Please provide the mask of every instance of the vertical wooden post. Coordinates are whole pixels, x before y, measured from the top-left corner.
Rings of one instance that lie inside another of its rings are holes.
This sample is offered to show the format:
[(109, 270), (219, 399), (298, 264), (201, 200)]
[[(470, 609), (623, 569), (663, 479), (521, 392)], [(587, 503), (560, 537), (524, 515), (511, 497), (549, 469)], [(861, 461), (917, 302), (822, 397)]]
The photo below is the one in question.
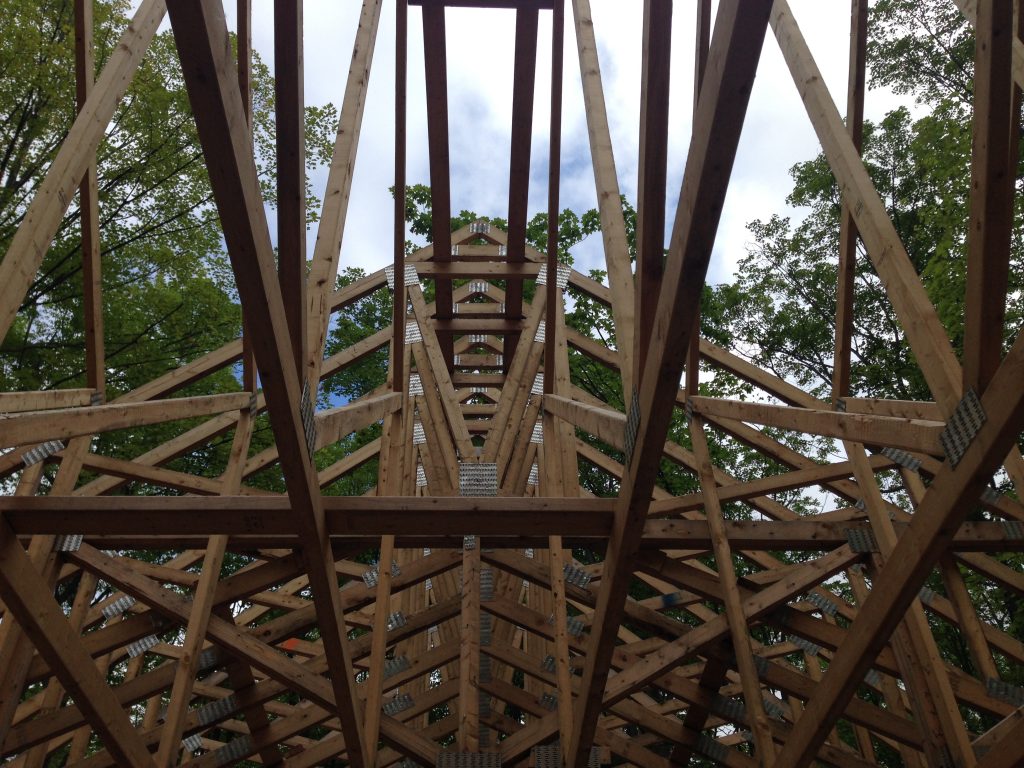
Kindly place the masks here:
[(560, 188), (562, 100), (564, 24), (564, 4), (556, 1), (552, 14), (552, 52), (550, 136), (548, 207), (546, 311), (545, 325), (551, 334), (545, 343), (544, 360), (544, 393), (552, 393), (555, 368), (555, 357), (554, 330), (557, 326), (556, 308), (560, 302), (557, 283)]
[[(521, 263), (525, 261), (527, 210), (529, 188), (534, 104), (534, 87), (536, 76), (538, 22), (539, 13), (536, 8), (520, 7), (516, 12), (509, 189), (507, 257), (508, 262)], [(523, 281), (517, 278), (510, 278), (506, 284), (506, 317), (512, 320), (521, 320), (523, 309)], [(518, 343), (519, 333), (507, 333), (503, 340), (504, 371), (508, 374)]]
[(394, 240), (393, 265), (395, 286), (392, 319), (392, 379), (393, 391), (402, 393), (405, 379), (404, 361), (405, 325), (407, 309), (405, 279), (404, 275), (406, 226), (405, 217), (406, 193), (407, 111), (408, 5), (407, 0), (396, 0), (396, 62), (395, 85), (395, 158), (394, 207)]
[[(840, 249), (838, 271), (836, 334), (832, 388), (833, 404), (849, 394), (855, 278), (857, 230), (849, 204), (844, 199), (840, 230)], [(851, 21), (847, 113), (847, 130), (858, 152), (862, 152), (865, 85), (867, 28), (868, 17), (867, 0), (851, 0)]]
[(278, 275), (296, 367), (301, 381), (305, 361), (306, 327), (306, 203), (303, 46), (303, 0), (274, 0), (275, 98), (277, 166), (277, 193)]
[[(94, 152), (79, 188), (80, 206), (83, 279), (83, 305), (85, 340), (87, 385), (98, 393), (102, 400), (105, 395), (105, 367), (101, 256), (98, 203), (97, 171)], [(82, 111), (92, 89), (94, 80), (93, 35), (93, 0), (75, 0), (75, 46), (76, 102), (78, 113)]]
[[(236, 36), (238, 81), (245, 116), (251, 132), (252, 126), (252, 95), (251, 80), (252, 58), (252, 0), (237, 0), (237, 32)], [(257, 388), (257, 374), (251, 334), (243, 317), (242, 330), (243, 353), (242, 357), (243, 375), (243, 389), (255, 393)]]
[(480, 625), (480, 576), (481, 572), (480, 541), (478, 536), (473, 547), (463, 547), (462, 570), (462, 600), (460, 626), (459, 687), (458, 711), (459, 717), (457, 741), (460, 751), (475, 752), (479, 750), (479, 665), (480, 643), (479, 637)]
[[(695, 116), (707, 65), (711, 31), (711, 0), (698, 0), (697, 7), (695, 35), (694, 96), (693, 102)], [(700, 306), (696, 311), (695, 327), (692, 334), (685, 370), (685, 391), (688, 397), (697, 395), (699, 390), (700, 340)]]
[(638, 387), (646, 358), (647, 344), (652, 335), (658, 294), (664, 270), (665, 212), (671, 52), (672, 0), (644, 0), (643, 15), (643, 55), (642, 59), (638, 194), (636, 234), (637, 249), (635, 287), (636, 326), (634, 360), (635, 381)]
[[(450, 167), (445, 13), (444, 4), (431, 2), (422, 6), (427, 107), (427, 118), (432, 209), (432, 236), (435, 261), (451, 261), (451, 231), (450, 226), (451, 210)], [(452, 283), (450, 278), (439, 276), (435, 282), (435, 314), (438, 319), (449, 319), (453, 316)], [(454, 369), (453, 334), (446, 333), (439, 336), (440, 350), (447, 370), (451, 373)]]
[(1011, 167), (1011, 132), (1015, 143), (1019, 130), (1011, 121), (1013, 98), (1011, 71), (1012, 45), (1015, 34), (1013, 19), (1013, 0), (979, 0), (977, 13), (970, 213), (968, 236), (968, 258), (964, 332), (963, 385), (983, 393), (999, 364), (1002, 354), (1005, 301), (1009, 270), (1010, 242), (1013, 223), (1015, 164)]
[(753, 735), (759, 765), (768, 768), (775, 763), (775, 748), (767, 714), (764, 706), (748, 628), (726, 531), (708, 446), (702, 420), (697, 415), (689, 419), (690, 432), (694, 454), (698, 463), (698, 471), (717, 568), (724, 595), (725, 610), (742, 685), (743, 696)]

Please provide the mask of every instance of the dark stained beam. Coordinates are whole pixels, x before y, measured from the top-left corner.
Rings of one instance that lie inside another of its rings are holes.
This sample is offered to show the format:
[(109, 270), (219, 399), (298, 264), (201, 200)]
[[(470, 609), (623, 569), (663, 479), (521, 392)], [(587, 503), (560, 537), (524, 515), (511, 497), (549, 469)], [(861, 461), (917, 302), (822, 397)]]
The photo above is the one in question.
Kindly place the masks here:
[[(844, 203), (841, 222), (838, 273), (836, 321), (836, 337), (832, 385), (833, 402), (849, 395), (853, 323), (857, 230), (849, 205)], [(858, 152), (862, 151), (866, 71), (866, 57), (868, 14), (867, 0), (851, 0), (851, 23), (846, 125), (852, 141)]]
[(365, 764), (361, 727), (362, 713), (356, 698), (345, 624), (338, 597), (338, 581), (325, 523), (319, 487), (300, 412), (301, 386), (297, 372), (246, 119), (221, 3), (211, 0), (193, 0), (172, 4), (170, 15), (185, 78), (245, 316), (253, 336), (253, 347), (299, 535), (302, 542), (331, 674), (331, 684), (351, 763), (359, 768)]
[(275, 0), (274, 12), (275, 98), (277, 164), (277, 198), (278, 275), (296, 369), (301, 377), (305, 361), (306, 327), (306, 200), (303, 41), (303, 0)]
[[(429, 1), (422, 7), (427, 108), (427, 121), (432, 213), (432, 242), (435, 261), (451, 261), (451, 233), (450, 224), (451, 208), (449, 130), (445, 15), (444, 6)], [(449, 321), (453, 314), (451, 279), (437, 279), (435, 292), (436, 318)], [(453, 369), (453, 339), (449, 336), (440, 336), (439, 341), (443, 358), (451, 373)]]
[(999, 365), (1002, 351), (1017, 165), (1011, 162), (1011, 144), (1020, 141), (1019, 113), (1012, 119), (1014, 98), (1011, 73), (1014, 34), (1014, 0), (979, 0), (975, 27), (976, 43), (973, 98), (974, 102), (971, 183), (963, 353), (963, 385), (983, 392)]
[[(547, 242), (547, 279), (545, 309), (545, 323), (547, 328), (558, 329), (558, 311), (562, 306), (557, 280), (560, 189), (562, 115), (562, 97), (564, 33), (564, 5), (560, 3), (553, 11), (552, 32), (551, 111), (549, 139), (548, 220)], [(557, 345), (554, 338), (544, 344), (544, 392), (549, 395), (555, 391), (554, 382), (556, 374), (556, 357)]]
[(636, 234), (637, 252), (635, 285), (637, 318), (635, 340), (635, 362), (638, 377), (643, 372), (648, 342), (653, 330), (658, 295), (664, 270), (664, 243), (667, 173), (667, 159), (672, 22), (673, 0), (644, 0), (643, 15), (643, 53), (641, 83), (640, 150)]
[(404, 268), (405, 262), (406, 224), (405, 220), (406, 192), (407, 124), (408, 38), (408, 3), (404, 0), (396, 0), (395, 120), (395, 162), (393, 256), (394, 296), (392, 320), (391, 365), (392, 387), (395, 392), (403, 392), (405, 387), (405, 349), (404, 345), (407, 308), (405, 299), (406, 291)]
[(682, 185), (657, 314), (636, 404), (638, 424), (633, 452), (627, 454), (629, 470), (622, 483), (613, 531), (609, 542), (576, 713), (574, 735), (566, 764), (583, 768), (600, 713), (618, 626), (622, 619), (635, 556), (638, 551), (674, 403), (714, 242), (771, 8), (769, 0), (731, 0), (720, 4)]

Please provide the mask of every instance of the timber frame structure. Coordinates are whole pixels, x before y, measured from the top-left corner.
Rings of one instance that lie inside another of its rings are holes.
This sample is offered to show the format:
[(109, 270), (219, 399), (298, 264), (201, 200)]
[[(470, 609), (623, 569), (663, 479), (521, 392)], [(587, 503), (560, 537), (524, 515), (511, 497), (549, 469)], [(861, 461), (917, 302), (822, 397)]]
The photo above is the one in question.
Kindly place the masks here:
[[(720, 0), (713, 24), (710, 0), (679, 4), (698, 13), (693, 135), (666, 256), (664, 248), (671, 0), (645, 0), (637, 266), (630, 265), (588, 0), (363, 0), (319, 231), (307, 274), (303, 202), (302, 2), (274, 3), (279, 159), (279, 265), (275, 260), (247, 128), (250, 0), (239, 0), (239, 60), (232, 58), (221, 0), (143, 0), (115, 52), (92, 83), (90, 0), (77, 0), (79, 115), (0, 266), (0, 335), (6, 332), (73, 196), (81, 194), (89, 389), (0, 394), (0, 470), (17, 492), (0, 500), (0, 753), (15, 766), (41, 766), (58, 750), (75, 766), (353, 765), (573, 766), (608, 762), (655, 768), (698, 760), (728, 766), (873, 766), (884, 746), (910, 766), (1014, 766), (1024, 762), (1024, 693), (999, 672), (1024, 663), (1024, 643), (979, 618), (964, 584), (967, 573), (1024, 593), (1024, 577), (992, 555), (1024, 550), (1024, 463), (1016, 440), (1024, 427), (1024, 336), (1001, 348), (1012, 220), (1018, 92), (1024, 81), (1024, 45), (1012, 34), (1012, 0), (955, 0), (977, 31), (965, 358), (959, 361), (860, 159), (867, 6), (853, 0), (848, 118), (844, 124), (785, 0)], [(174, 31), (248, 330), (242, 338), (109, 403), (105, 399), (94, 151), (164, 15)], [(844, 198), (833, 398), (826, 403), (696, 335), (700, 298), (762, 45), (779, 44)], [(395, 199), (394, 264), (344, 288), (334, 290), (360, 128), (382, 7), (397, 6), (396, 189), (404, 190), (407, 6), (422, 13), (434, 230), (431, 246), (405, 258), (404, 196)], [(451, 233), (445, 34), (445, 6), (516, 9), (508, 232), (480, 221)], [(563, 26), (574, 23), (609, 278), (607, 287), (556, 264), (553, 228), (546, 257), (526, 245), (526, 192), (540, 14), (553, 15), (550, 212), (558, 211)], [(934, 398), (927, 403), (849, 397), (853, 269), (858, 238), (877, 271)], [(392, 326), (325, 360), (324, 349), (331, 313), (379, 289), (397, 296)], [(316, 411), (318, 382), (382, 347), (391, 347), (388, 386), (340, 408)], [(92, 434), (198, 416), (203, 422), (156, 449), (124, 461), (91, 452)], [(742, 441), (788, 471), (741, 483), (710, 460), (708, 432)], [(586, 295), (611, 308), (617, 348), (583, 338), (564, 323), (564, 293)], [(626, 413), (594, 401), (570, 376), (570, 347), (621, 375)], [(189, 475), (161, 466), (225, 434), (234, 435), (230, 463), (217, 479)], [(841, 439), (846, 460), (822, 464), (787, 447), (761, 426)], [(700, 365), (748, 380), (760, 394), (748, 403), (700, 396)], [(173, 398), (177, 389), (242, 359), (240, 393)], [(321, 487), (379, 455), (376, 495), (327, 497)], [(379, 420), (382, 438), (318, 472), (312, 453)], [(846, 505), (818, 516), (799, 515), (772, 497), (794, 487), (833, 495)], [(699, 477), (700, 493), (674, 498), (655, 483), (664, 458)], [(592, 498), (578, 487), (580, 460), (618, 478), (618, 498)], [(968, 670), (940, 656), (932, 628), (939, 622), (959, 633), (971, 656)], [(246, 478), (279, 461), (288, 495), (257, 493)], [(253, 421), (266, 410), (277, 446), (250, 456)], [(910, 507), (884, 499), (876, 479), (883, 471), (902, 479)], [(665, 440), (676, 408), (685, 409), (692, 446)], [(227, 552), (246, 554), (248, 565), (221, 579)], [(175, 496), (124, 495), (129, 484), (179, 493)], [(131, 557), (139, 549), (168, 553), (162, 566)], [(999, 493), (989, 483), (1002, 467), (1015, 492)], [(75, 591), (69, 614), (53, 598), (60, 585)], [(379, 567), (355, 561), (366, 550), (379, 550)], [(639, 581), (656, 596), (637, 600), (628, 592)], [(574, 561), (573, 547), (595, 553), (594, 564)], [(729, 512), (737, 503), (756, 512), (756, 520)], [(938, 571), (945, 591), (921, 588)], [(99, 581), (114, 591), (95, 602)]]

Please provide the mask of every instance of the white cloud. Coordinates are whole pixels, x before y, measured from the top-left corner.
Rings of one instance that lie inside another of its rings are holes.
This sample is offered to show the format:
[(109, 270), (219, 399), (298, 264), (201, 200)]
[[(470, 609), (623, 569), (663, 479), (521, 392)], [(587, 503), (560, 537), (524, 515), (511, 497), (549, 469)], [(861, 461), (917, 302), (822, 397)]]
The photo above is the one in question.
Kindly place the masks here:
[[(448, 9), (447, 24), (453, 208), (505, 217), (507, 208), (514, 32), (513, 11)], [(709, 279), (720, 282), (731, 275), (750, 238), (745, 226), (750, 220), (786, 212), (784, 199), (791, 186), (788, 168), (817, 154), (819, 146), (772, 34), (769, 29), (745, 125)], [(394, 3), (385, 2), (374, 58), (342, 254), (342, 264), (377, 268), (390, 258), (392, 205), (388, 189), (393, 183), (394, 65)], [(622, 192), (635, 202), (637, 174), (642, 0), (591, 0), (619, 181)], [(305, 63), (307, 103), (341, 105), (360, 4), (357, 0), (309, 0), (305, 6)], [(582, 210), (596, 205), (571, 11), (567, 3), (563, 123), (561, 206)], [(670, 228), (690, 137), (693, 73), (693, 4), (677, 2), (673, 24), (672, 87), (667, 221)], [(816, 0), (791, 0), (792, 7), (841, 112), (845, 112), (849, 4)], [(422, 33), (419, 8), (409, 9), (408, 182), (428, 183)], [(529, 211), (546, 210), (550, 63), (550, 12), (541, 12)], [(272, 2), (254, 0), (254, 46), (272, 67)], [(603, 267), (603, 255), (597, 237), (577, 252), (578, 268)], [(869, 97), (869, 116), (892, 106), (891, 96)], [(317, 188), (324, 187), (325, 168), (313, 180)], [(229, 26), (234, 27), (234, 3), (228, 2)]]

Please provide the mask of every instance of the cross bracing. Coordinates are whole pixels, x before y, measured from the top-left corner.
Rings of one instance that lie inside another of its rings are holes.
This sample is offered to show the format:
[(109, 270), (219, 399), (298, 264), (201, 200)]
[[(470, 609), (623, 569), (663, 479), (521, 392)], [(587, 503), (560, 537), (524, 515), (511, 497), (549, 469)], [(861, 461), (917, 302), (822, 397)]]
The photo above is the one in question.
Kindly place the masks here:
[[(645, 0), (643, 40), (643, 66), (637, 259), (630, 261), (588, 0), (363, 0), (314, 252), (305, 254), (301, 3), (275, 2), (279, 248), (275, 254), (252, 152), (247, 36), (232, 51), (220, 1), (145, 0), (94, 83), (90, 69), (91, 1), (77, 0), (79, 112), (0, 264), (0, 332), (7, 333), (72, 198), (81, 199), (88, 388), (0, 393), (0, 470), (14, 492), (0, 499), (0, 753), (14, 765), (328, 765), (627, 765), (872, 766), (885, 751), (908, 765), (1011, 766), (1024, 762), (1024, 693), (1007, 672), (1024, 665), (1024, 642), (987, 621), (966, 585), (984, 579), (1024, 592), (1024, 580), (997, 555), (1024, 550), (1023, 464), (1017, 441), (1024, 425), (1024, 339), (1001, 349), (1013, 206), (1011, 125), (1024, 65), (1010, 0), (956, 2), (976, 30), (973, 151), (964, 356), (959, 360), (861, 160), (867, 2), (852, 0), (849, 97), (844, 124), (786, 0), (726, 0), (688, 4)], [(106, 399), (94, 159), (105, 129), (164, 16), (169, 17), (245, 320), (244, 336), (117, 398)], [(843, 196), (834, 387), (827, 402), (699, 335), (699, 304), (762, 47), (779, 45)], [(516, 50), (507, 229), (479, 219), (451, 232), (445, 7), (514, 9)], [(396, 184), (393, 263), (348, 285), (334, 287), (377, 36), (396, 34)], [(564, 25), (574, 24), (608, 277), (606, 286), (556, 262)], [(911, 402), (850, 396), (850, 341), (858, 241), (884, 287), (933, 399)], [(409, 13), (422, 13), (433, 227), (430, 246), (405, 254), (405, 126)], [(665, 210), (671, 13), (692, 12), (698, 15), (692, 136), (676, 211)], [(553, 35), (547, 249), (528, 246), (525, 229), (540, 14), (551, 15)], [(378, 292), (392, 295), (392, 321), (346, 349), (324, 355), (332, 314)], [(386, 349), (387, 384), (337, 408), (317, 405), (321, 382)], [(188, 423), (168, 442), (123, 458), (96, 452), (93, 435), (184, 420)], [(616, 343), (587, 339), (566, 322), (567, 302), (585, 299), (607, 308)], [(223, 438), (231, 442), (226, 467), (214, 478), (169, 468), (168, 463)], [(780, 470), (740, 479), (713, 449), (724, 439), (745, 444)], [(571, 358), (598, 364), (619, 382), (623, 406), (597, 400), (575, 376)], [(175, 397), (183, 386), (240, 363), (239, 392)], [(721, 374), (745, 380), (757, 395), (743, 400), (702, 395), (699, 378)], [(364, 497), (325, 493), (337, 480), (375, 460), (377, 486)], [(780, 432), (834, 438), (842, 451), (829, 462), (793, 449)], [(816, 515), (779, 500), (795, 489), (842, 502)], [(325, 464), (326, 449), (376, 423), (381, 436)], [(694, 477), (694, 491), (673, 495), (659, 483), (662, 461)], [(970, 664), (944, 656), (935, 640), (938, 625), (962, 638)], [(607, 476), (616, 493), (599, 499), (579, 484), (581, 468)], [(287, 493), (264, 491), (252, 477), (276, 466)], [(251, 436), (266, 422), (274, 445), (255, 452)], [(381, 28), (384, 4), (394, 3), (396, 30)], [(899, 482), (899, 503), (880, 481)], [(669, 433), (674, 418), (688, 439)]]

